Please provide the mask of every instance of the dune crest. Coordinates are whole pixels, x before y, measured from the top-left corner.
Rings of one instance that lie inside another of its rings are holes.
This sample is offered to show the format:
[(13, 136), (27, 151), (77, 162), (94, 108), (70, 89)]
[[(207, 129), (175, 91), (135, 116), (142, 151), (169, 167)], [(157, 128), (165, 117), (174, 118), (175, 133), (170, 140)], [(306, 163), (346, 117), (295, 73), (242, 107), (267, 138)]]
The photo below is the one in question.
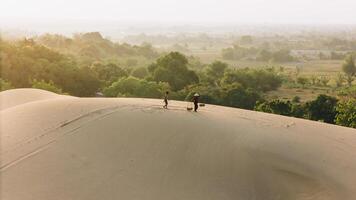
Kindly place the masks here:
[[(31, 200), (60, 199), (143, 199), (151, 200), (182, 199), (229, 199), (264, 200), (313, 199), (319, 200), (337, 199), (349, 200), (356, 199), (356, 129), (342, 127), (300, 119), (219, 106), (207, 105), (197, 113), (185, 111), (186, 102), (172, 101), (168, 110), (162, 109), (162, 100), (126, 98), (58, 98), (53, 95), (40, 92), (40, 97), (11, 106), (1, 104), (0, 118), (1, 126), (1, 163), (0, 174), (2, 186), (0, 190), (2, 199), (27, 199)], [(26, 96), (27, 88), (20, 91), (0, 93), (0, 97), (12, 93), (11, 98)]]
[(21, 89), (16, 89), (8, 90), (1, 92), (0, 93), (0, 109), (2, 110), (16, 106), (35, 101), (46, 100), (56, 98), (75, 98), (73, 97), (63, 95), (59, 95), (55, 93), (43, 90), (31, 88), (19, 88)]

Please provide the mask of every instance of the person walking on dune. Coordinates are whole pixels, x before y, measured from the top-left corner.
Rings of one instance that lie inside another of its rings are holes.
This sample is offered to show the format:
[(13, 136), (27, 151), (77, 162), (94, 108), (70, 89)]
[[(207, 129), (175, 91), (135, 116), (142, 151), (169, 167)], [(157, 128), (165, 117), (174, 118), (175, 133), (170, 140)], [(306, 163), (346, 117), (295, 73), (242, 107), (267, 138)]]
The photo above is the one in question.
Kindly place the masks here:
[(194, 111), (197, 112), (199, 101), (199, 96), (201, 96), (197, 93), (196, 92), (193, 96), (192, 100), (194, 104)]
[(168, 109), (168, 96), (169, 92), (167, 90), (165, 93), (164, 100), (165, 106), (164, 104), (163, 108)]

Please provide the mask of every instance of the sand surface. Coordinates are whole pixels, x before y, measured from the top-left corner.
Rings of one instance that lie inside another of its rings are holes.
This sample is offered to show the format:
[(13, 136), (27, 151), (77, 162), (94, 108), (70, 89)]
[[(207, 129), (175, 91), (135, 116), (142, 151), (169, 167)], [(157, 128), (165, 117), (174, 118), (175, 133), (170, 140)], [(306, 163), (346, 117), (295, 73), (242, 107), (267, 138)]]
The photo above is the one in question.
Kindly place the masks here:
[(141, 200), (222, 200), (226, 199), (257, 200), (286, 200), (290, 199), (315, 200), (356, 200), (356, 129), (342, 127), (300, 119), (219, 106), (207, 105), (197, 113), (185, 111), (186, 102), (170, 101), (169, 110), (162, 109), (162, 100), (125, 98), (78, 98), (58, 95), (40, 90), (26, 89), (17, 89), (0, 93), (0, 126), (1, 130), (0, 173), (0, 199), (7, 200), (83, 200), (106, 199)]
[(45, 100), (57, 98), (75, 98), (73, 97), (63, 95), (59, 95), (48, 91), (38, 89), (22, 88), (20, 89), (16, 89), (0, 92), (0, 110), (6, 109), (12, 107), (35, 101)]

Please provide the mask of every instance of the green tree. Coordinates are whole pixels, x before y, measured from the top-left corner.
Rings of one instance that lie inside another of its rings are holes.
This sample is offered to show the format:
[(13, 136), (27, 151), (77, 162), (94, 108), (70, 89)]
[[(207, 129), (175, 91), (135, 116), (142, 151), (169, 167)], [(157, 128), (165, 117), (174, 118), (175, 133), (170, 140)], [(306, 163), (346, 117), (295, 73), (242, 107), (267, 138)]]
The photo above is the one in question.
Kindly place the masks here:
[(32, 82), (32, 88), (35, 88), (45, 90), (59, 94), (62, 94), (62, 89), (57, 86), (52, 82), (54, 81), (45, 82), (47, 81), (41, 80), (39, 81), (35, 79)]
[(337, 125), (340, 125), (349, 127), (356, 128), (356, 100), (354, 99), (351, 99), (347, 100), (338, 102), (336, 109), (337, 113), (335, 121)]
[(356, 68), (354, 59), (352, 55), (350, 55), (346, 57), (344, 62), (342, 66), (342, 69), (346, 76), (346, 80), (347, 80), (349, 86), (351, 86), (352, 83), (356, 74)]
[(221, 78), (223, 77), (226, 70), (228, 66), (227, 64), (220, 61), (216, 61), (207, 66), (206, 71), (207, 78), (210, 80), (208, 81), (218, 85), (218, 82), (219, 84)]
[(323, 121), (327, 123), (334, 123), (334, 120), (337, 113), (336, 111), (336, 107), (338, 100), (334, 97), (328, 96), (323, 94), (318, 96), (315, 100), (307, 102), (308, 116), (309, 119), (320, 121)]
[(148, 67), (149, 71), (152, 75), (153, 80), (157, 82), (165, 82), (169, 83), (170, 87), (175, 91), (182, 89), (186, 86), (199, 82), (199, 79), (197, 75), (193, 70), (189, 70), (187, 66), (188, 62), (187, 58), (182, 54), (178, 52), (172, 52), (167, 55), (160, 58), (153, 64)]
[[(74, 95), (77, 96), (85, 97), (94, 96), (96, 92), (100, 89), (101, 83), (91, 68), (87, 67), (80, 67), (82, 68), (77, 68), (73, 70), (76, 71), (72, 74), (69, 74), (68, 79), (70, 80), (65, 80), (65, 86), (66, 90), (62, 89), (65, 91), (68, 91), (69, 93)], [(64, 76), (64, 80), (65, 78), (67, 76)]]
[(131, 72), (131, 76), (138, 78), (141, 78), (142, 79), (148, 76), (149, 75), (148, 71), (146, 67), (140, 67), (135, 69)]
[(41, 45), (36, 44), (33, 40), (24, 40), (2, 46), (1, 59), (2, 59), (0, 72), (3, 79), (10, 81), (13, 86), (17, 88), (22, 87), (31, 87), (32, 83), (31, 80), (42, 80), (48, 83), (51, 81), (65, 92), (77, 96), (93, 96), (100, 86), (100, 82), (98, 79), (96, 73), (87, 67), (79, 67), (75, 58), (62, 54)]
[(306, 112), (306, 108), (304, 104), (297, 103), (293, 103), (291, 108), (291, 112), (293, 117), (304, 118), (307, 111)]
[(260, 94), (250, 89), (246, 89), (244, 88), (239, 84), (233, 84), (228, 87), (223, 89), (225, 91), (222, 95), (222, 101), (223, 105), (240, 108), (247, 109), (253, 109), (257, 101), (261, 100)]
[(260, 103), (257, 105), (256, 105), (254, 109), (257, 111), (267, 112), (270, 113), (282, 115), (289, 116), (293, 115), (292, 114), (292, 105), (289, 101), (273, 100), (272, 101), (268, 101)]
[(113, 83), (108, 87), (104, 89), (104, 95), (107, 96), (111, 97), (124, 96), (134, 97), (155, 98), (161, 98), (164, 91), (170, 90), (168, 84), (164, 83), (158, 83), (151, 81), (144, 80), (133, 77), (129, 76), (131, 77), (124, 77)]
[(0, 79), (0, 91), (5, 91), (6, 90), (13, 89), (14, 88), (11, 83), (7, 81), (2, 79), (1, 77)]
[(302, 104), (295, 102), (291, 103), (290, 101), (284, 101), (276, 99), (277, 100), (268, 101), (258, 102), (254, 109), (254, 110), (259, 111), (276, 114), (295, 117), (302, 118), (305, 116), (306, 110), (305, 106)]
[(249, 88), (260, 91), (264, 91), (263, 92), (277, 89), (282, 83), (282, 78), (273, 70), (275, 69), (241, 69), (237, 70), (232, 70), (225, 73), (224, 76), (221, 81), (223, 85), (230, 85), (235, 83), (239, 83), (240, 84), (245, 88)]
[(119, 78), (128, 76), (127, 72), (125, 70), (113, 63), (104, 64), (100, 63), (94, 63), (91, 67), (92, 70), (98, 74), (98, 78), (107, 85), (109, 85), (113, 82), (119, 79)]

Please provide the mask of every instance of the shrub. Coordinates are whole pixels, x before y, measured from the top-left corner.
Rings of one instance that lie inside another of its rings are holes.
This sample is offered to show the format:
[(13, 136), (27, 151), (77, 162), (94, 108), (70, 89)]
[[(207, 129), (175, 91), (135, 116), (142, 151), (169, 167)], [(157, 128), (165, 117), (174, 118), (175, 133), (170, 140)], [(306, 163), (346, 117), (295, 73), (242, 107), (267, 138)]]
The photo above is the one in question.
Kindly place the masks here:
[(288, 116), (291, 116), (292, 114), (292, 105), (289, 101), (273, 100), (268, 102), (268, 101), (258, 104), (255, 108), (256, 111), (259, 111), (271, 113)]
[(169, 90), (168, 84), (164, 83), (158, 83), (151, 81), (140, 79), (133, 77), (124, 77), (115, 82), (111, 85), (108, 87), (104, 89), (104, 95), (107, 96), (111, 97), (124, 96), (136, 97), (153, 98), (161, 98), (164, 91)]
[(32, 88), (35, 88), (45, 90), (59, 94), (62, 94), (62, 89), (57, 86), (52, 82), (54, 81), (45, 82), (47, 81), (41, 80), (39, 81), (35, 79), (32, 82)]
[(14, 88), (11, 83), (1, 78), (0, 79), (0, 91), (4, 91), (7, 90), (12, 89)]
[(334, 121), (336, 114), (336, 107), (338, 100), (334, 97), (329, 96), (325, 95), (319, 95), (315, 100), (307, 102), (306, 107), (307, 105), (308, 113), (308, 118), (313, 120), (322, 121), (329, 123), (334, 123)]
[(354, 99), (351, 99), (347, 100), (338, 102), (336, 109), (337, 112), (335, 122), (336, 124), (349, 127), (356, 128), (356, 100)]

